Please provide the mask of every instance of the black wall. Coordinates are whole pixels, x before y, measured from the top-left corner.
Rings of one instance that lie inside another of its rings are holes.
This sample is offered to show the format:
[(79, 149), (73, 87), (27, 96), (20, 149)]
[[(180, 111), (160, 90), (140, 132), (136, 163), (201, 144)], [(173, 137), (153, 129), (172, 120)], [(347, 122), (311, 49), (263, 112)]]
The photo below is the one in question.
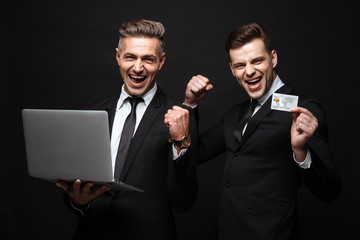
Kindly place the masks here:
[[(62, 190), (47, 182), (28, 177), (22, 130), (21, 112), (22, 108), (51, 108), (72, 109), (81, 108), (84, 104), (118, 92), (122, 82), (115, 59), (115, 49), (118, 39), (118, 29), (122, 22), (140, 18), (146, 18), (162, 22), (166, 28), (166, 62), (158, 77), (158, 85), (177, 100), (182, 100), (187, 81), (194, 75), (202, 74), (210, 78), (215, 88), (201, 104), (201, 132), (219, 120), (229, 107), (245, 99), (246, 95), (237, 84), (229, 69), (224, 44), (228, 33), (238, 25), (255, 21), (267, 28), (279, 58), (277, 72), (283, 81), (302, 91), (319, 99), (327, 112), (332, 150), (342, 175), (343, 185), (341, 195), (334, 203), (328, 204), (318, 201), (305, 188), (301, 189), (299, 197), (300, 209), (300, 222), (305, 239), (346, 239), (358, 234), (356, 230), (359, 226), (359, 155), (358, 98), (355, 93), (359, 79), (358, 63), (359, 49), (357, 34), (359, 21), (355, 7), (350, 1), (245, 1), (241, 0), (221, 1), (63, 1), (1, 1), (1, 53), (1, 119), (2, 152), (0, 171), (2, 189), (0, 197), (0, 234), (11, 233), (10, 239), (17, 239), (23, 236), (36, 239), (70, 239), (76, 224), (76, 218), (66, 210), (61, 201)], [(223, 155), (198, 167), (200, 193), (194, 208), (186, 214), (176, 215), (178, 223), (180, 240), (205, 239), (214, 231), (217, 199), (217, 188), (221, 179)]]

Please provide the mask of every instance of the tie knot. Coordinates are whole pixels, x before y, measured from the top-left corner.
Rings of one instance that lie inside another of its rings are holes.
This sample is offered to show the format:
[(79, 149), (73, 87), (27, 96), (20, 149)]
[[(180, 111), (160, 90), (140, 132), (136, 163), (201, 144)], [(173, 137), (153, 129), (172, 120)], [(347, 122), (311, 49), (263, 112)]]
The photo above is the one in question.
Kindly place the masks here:
[(130, 103), (133, 110), (139, 102), (143, 102), (144, 101), (142, 97), (137, 97), (135, 98), (131, 97), (127, 97), (126, 100), (128, 100)]
[(251, 99), (251, 103), (250, 108), (253, 112), (255, 108), (258, 103), (259, 102), (255, 99)]

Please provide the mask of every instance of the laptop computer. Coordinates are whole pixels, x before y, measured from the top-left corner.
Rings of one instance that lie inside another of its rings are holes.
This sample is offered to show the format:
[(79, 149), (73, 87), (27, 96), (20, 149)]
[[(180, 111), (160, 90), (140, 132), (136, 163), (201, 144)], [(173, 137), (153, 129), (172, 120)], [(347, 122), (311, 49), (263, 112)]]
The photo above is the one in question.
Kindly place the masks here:
[(143, 192), (143, 190), (123, 182), (114, 180), (111, 157), (108, 118), (107, 111), (85, 110), (69, 110), (47, 109), (22, 109), (22, 115), (25, 145), (28, 171), (30, 176), (54, 182), (60, 180), (70, 182), (79, 179), (96, 183), (109, 185), (113, 190), (122, 190)]

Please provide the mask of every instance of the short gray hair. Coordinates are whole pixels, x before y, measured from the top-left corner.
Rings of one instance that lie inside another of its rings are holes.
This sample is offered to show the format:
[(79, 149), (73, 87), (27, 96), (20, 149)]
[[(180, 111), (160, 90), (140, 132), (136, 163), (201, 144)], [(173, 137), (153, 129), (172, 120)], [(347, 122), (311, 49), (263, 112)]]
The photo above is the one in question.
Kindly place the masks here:
[(120, 52), (121, 43), (122, 39), (128, 37), (147, 37), (152, 38), (154, 37), (159, 39), (160, 43), (160, 56), (164, 51), (165, 43), (164, 39), (165, 29), (162, 23), (150, 20), (144, 19), (138, 19), (140, 20), (136, 20), (128, 22), (123, 23), (119, 30), (120, 36), (119, 38), (118, 49)]

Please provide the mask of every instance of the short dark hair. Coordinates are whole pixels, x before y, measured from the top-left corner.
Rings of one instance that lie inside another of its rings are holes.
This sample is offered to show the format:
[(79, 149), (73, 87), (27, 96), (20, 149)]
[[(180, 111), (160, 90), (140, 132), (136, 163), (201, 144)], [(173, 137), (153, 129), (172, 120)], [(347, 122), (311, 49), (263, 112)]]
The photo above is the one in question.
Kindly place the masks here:
[(249, 23), (251, 24), (242, 25), (233, 30), (229, 35), (227, 39), (225, 48), (227, 53), (229, 54), (230, 49), (234, 49), (238, 48), (251, 41), (254, 39), (261, 39), (264, 43), (266, 48), (269, 53), (273, 50), (271, 46), (270, 40), (268, 35), (264, 28), (259, 25), (260, 24), (254, 23)]
[(164, 37), (165, 31), (165, 29), (162, 23), (150, 20), (144, 19), (137, 19), (139, 20), (135, 20), (123, 23), (119, 30), (120, 35), (119, 38), (118, 48), (120, 49), (122, 39), (128, 37), (147, 37), (151, 38), (154, 37), (159, 39), (160, 41), (160, 53), (163, 53), (165, 45)]

